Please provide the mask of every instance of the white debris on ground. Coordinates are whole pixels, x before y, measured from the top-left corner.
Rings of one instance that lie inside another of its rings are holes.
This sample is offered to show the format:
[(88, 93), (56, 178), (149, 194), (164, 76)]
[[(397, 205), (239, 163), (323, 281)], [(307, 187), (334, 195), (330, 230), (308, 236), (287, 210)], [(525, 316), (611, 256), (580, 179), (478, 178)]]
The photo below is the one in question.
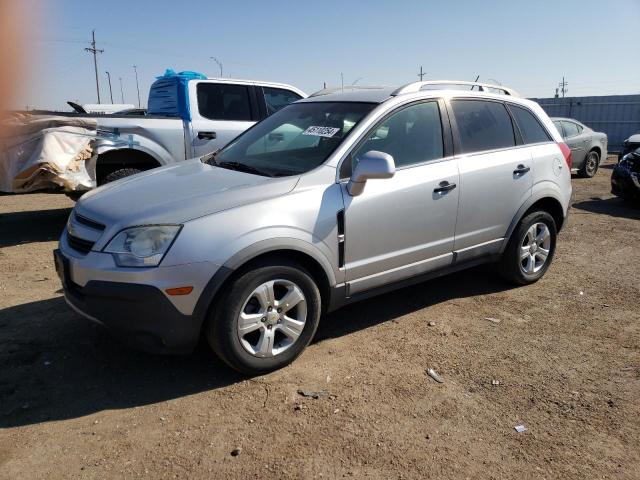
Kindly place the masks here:
[(42, 115), (34, 115), (21, 113), (13, 115), (4, 121), (3, 131), (9, 132), (0, 139), (0, 191), (8, 193), (22, 193), (53, 188), (61, 188), (66, 191), (84, 191), (95, 187), (95, 180), (88, 174), (87, 164), (96, 161), (97, 155), (93, 155), (92, 142), (96, 135), (97, 122), (93, 119), (73, 117)]

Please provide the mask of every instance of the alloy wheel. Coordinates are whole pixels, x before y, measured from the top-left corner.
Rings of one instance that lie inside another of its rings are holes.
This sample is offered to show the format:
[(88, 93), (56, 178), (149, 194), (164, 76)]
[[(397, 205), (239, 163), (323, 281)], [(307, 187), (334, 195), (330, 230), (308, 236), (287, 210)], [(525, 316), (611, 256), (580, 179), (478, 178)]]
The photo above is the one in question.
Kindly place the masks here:
[(540, 222), (532, 225), (527, 231), (521, 243), (520, 254), (520, 268), (525, 274), (530, 275), (537, 273), (544, 267), (550, 254), (551, 242), (551, 235), (548, 226), (544, 223)]
[(290, 348), (298, 339), (304, 330), (307, 314), (306, 298), (301, 288), (293, 282), (285, 279), (277, 279), (265, 282), (255, 288), (245, 301), (237, 320), (237, 334), (243, 348), (250, 354), (257, 357), (273, 357)]

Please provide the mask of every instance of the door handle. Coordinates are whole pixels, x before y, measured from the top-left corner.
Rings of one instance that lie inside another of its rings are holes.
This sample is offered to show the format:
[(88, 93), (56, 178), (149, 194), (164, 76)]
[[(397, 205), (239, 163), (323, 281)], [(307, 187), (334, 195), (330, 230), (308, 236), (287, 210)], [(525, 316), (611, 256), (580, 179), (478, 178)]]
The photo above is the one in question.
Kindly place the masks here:
[(440, 182), (438, 187), (434, 189), (434, 193), (438, 194), (443, 195), (452, 190), (456, 188), (457, 185), (454, 183), (450, 183), (447, 181), (443, 181), (441, 182)]
[(514, 175), (519, 176), (524, 174), (530, 171), (530, 167), (521, 164), (517, 166), (517, 167), (513, 172)]
[(207, 139), (211, 140), (216, 139), (216, 132), (210, 131), (199, 131), (197, 137), (199, 139)]

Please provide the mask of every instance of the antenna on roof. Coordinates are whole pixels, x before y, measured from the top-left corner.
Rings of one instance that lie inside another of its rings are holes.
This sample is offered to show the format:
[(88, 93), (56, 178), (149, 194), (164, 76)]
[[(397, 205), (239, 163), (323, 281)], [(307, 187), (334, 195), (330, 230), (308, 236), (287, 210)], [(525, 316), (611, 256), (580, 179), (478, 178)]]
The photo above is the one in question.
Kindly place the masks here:
[[(478, 82), (480, 75), (477, 75), (475, 81), (474, 79), (474, 83)], [(471, 90), (473, 90), (475, 86), (476, 85), (472, 85)]]

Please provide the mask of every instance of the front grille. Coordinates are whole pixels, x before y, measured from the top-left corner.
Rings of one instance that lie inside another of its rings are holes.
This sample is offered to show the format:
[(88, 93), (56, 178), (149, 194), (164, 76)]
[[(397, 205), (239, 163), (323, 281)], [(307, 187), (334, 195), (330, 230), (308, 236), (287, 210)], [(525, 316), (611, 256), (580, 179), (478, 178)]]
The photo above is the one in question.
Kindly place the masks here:
[(75, 220), (79, 223), (91, 228), (102, 231), (105, 229), (105, 226), (101, 224), (80, 215), (76, 213), (74, 213)]
[(93, 248), (95, 242), (90, 241), (79, 238), (72, 235), (67, 232), (67, 242), (70, 247), (77, 251), (81, 253), (86, 254)]

